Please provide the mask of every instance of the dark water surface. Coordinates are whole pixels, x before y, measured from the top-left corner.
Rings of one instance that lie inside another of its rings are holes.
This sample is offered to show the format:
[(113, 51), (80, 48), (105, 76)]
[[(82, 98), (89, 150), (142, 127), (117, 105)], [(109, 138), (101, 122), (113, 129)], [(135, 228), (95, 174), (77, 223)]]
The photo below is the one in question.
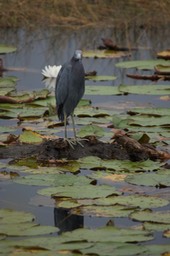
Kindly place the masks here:
[[(83, 59), (84, 66), (86, 71), (96, 70), (99, 75), (114, 75), (118, 77), (115, 81), (109, 82), (96, 82), (86, 81), (86, 84), (91, 85), (96, 84), (116, 86), (122, 83), (131, 85), (140, 84), (152, 84), (152, 82), (146, 81), (139, 81), (126, 78), (125, 74), (125, 70), (121, 70), (113, 66), (118, 62), (123, 60), (138, 59), (150, 59), (155, 58), (158, 51), (167, 49), (170, 45), (169, 28), (161, 28), (152, 30), (137, 28), (132, 28), (128, 30), (115, 28), (115, 29), (105, 28), (107, 29), (83, 29), (75, 31), (65, 29), (44, 31), (25, 31), (21, 30), (13, 31), (9, 30), (5, 31), (1, 31), (0, 43), (10, 44), (17, 46), (17, 52), (3, 56), (4, 66), (8, 68), (21, 68), (25, 70), (4, 72), (4, 76), (13, 75), (18, 77), (19, 81), (17, 85), (17, 91), (30, 91), (40, 89), (44, 87), (42, 80), (41, 70), (46, 65), (58, 65), (63, 63), (71, 57), (75, 49), (95, 49), (102, 44), (101, 37), (110, 37), (117, 45), (127, 47), (139, 47), (139, 50), (133, 51), (131, 57), (116, 59)], [(9, 208), (33, 212), (36, 216), (38, 223), (45, 225), (55, 225), (60, 227), (62, 231), (71, 230), (81, 226), (94, 228), (104, 226), (110, 218), (97, 218), (74, 216), (69, 216), (67, 211), (55, 209), (53, 205), (53, 201), (49, 199), (51, 207), (39, 207), (29, 204), (31, 198), (35, 197), (38, 187), (15, 184), (11, 181), (2, 181), (0, 184), (0, 204), (1, 208)], [(122, 106), (122, 111), (130, 107), (145, 105), (161, 107), (169, 107), (169, 102), (159, 100), (159, 97), (138, 95), (118, 96), (83, 96), (91, 100), (93, 106), (98, 106), (109, 107), (113, 109), (115, 105)], [(132, 221), (125, 218), (117, 219), (113, 220), (120, 226), (127, 226), (132, 225)], [(0, 119), (0, 125), (11, 126), (16, 124), (16, 121), (6, 120)], [(164, 239), (157, 234), (156, 240), (162, 243), (166, 243), (168, 239)]]

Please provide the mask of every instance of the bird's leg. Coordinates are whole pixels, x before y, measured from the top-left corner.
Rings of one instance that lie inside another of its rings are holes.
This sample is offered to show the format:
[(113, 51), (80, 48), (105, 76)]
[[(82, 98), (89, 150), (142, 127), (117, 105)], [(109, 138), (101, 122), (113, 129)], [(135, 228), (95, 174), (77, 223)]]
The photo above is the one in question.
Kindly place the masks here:
[(74, 118), (74, 113), (72, 113), (71, 116), (73, 128), (74, 135), (74, 139), (75, 143), (73, 144), (77, 144), (76, 143), (83, 147), (85, 146), (81, 143), (81, 141), (86, 140), (87, 142), (87, 139), (85, 139), (77, 138), (76, 133), (75, 125)]
[(70, 139), (68, 139), (67, 134), (67, 116), (64, 112), (64, 120), (65, 134), (65, 141), (67, 141), (69, 145), (70, 145), (73, 150), (74, 148), (73, 144), (74, 146), (75, 143)]
[(67, 117), (65, 113), (64, 116), (64, 120), (65, 134), (65, 139), (67, 139)]
[(75, 125), (74, 118), (74, 114), (72, 112), (71, 116), (73, 128), (74, 136), (75, 141), (77, 139)]

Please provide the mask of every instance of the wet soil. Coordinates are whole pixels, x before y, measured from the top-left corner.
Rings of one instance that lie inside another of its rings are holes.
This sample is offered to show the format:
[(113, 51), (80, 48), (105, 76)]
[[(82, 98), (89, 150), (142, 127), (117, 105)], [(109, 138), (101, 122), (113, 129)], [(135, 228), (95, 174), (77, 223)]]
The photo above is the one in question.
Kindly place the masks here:
[(38, 162), (46, 163), (50, 162), (55, 163), (55, 161), (62, 159), (74, 160), (82, 157), (89, 156), (96, 156), (102, 159), (115, 159), (124, 160), (139, 161), (149, 159), (155, 160), (158, 159), (165, 159), (169, 156), (165, 152), (157, 151), (152, 145), (148, 144), (141, 144), (137, 141), (131, 138), (126, 135), (117, 135), (112, 142), (105, 143), (92, 136), (85, 139), (81, 141), (81, 145), (77, 144), (72, 148), (68, 143), (68, 142), (61, 138), (52, 140), (46, 140), (40, 144), (23, 144), (17, 141), (5, 147), (0, 147), (0, 158), (3, 159), (9, 158), (18, 159), (34, 157), (36, 158)]

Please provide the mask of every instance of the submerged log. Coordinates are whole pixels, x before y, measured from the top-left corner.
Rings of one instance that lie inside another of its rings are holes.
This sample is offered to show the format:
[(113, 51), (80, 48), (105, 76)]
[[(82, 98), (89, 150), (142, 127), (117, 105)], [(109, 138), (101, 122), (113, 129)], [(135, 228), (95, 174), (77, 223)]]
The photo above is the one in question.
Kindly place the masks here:
[(10, 158), (17, 159), (35, 157), (39, 162), (43, 163), (54, 162), (63, 158), (65, 159), (72, 160), (87, 156), (97, 156), (103, 159), (115, 159), (124, 160), (139, 161), (149, 159), (155, 160), (158, 159), (170, 159), (170, 154), (158, 150), (149, 144), (145, 145), (140, 143), (126, 135), (115, 135), (114, 139), (111, 143), (106, 143), (99, 140), (92, 136), (87, 138), (81, 141), (83, 147), (78, 144), (74, 146), (74, 149), (63, 139), (46, 140), (42, 143), (38, 144), (23, 144), (19, 142), (9, 145), (5, 147), (0, 147), (0, 159)]

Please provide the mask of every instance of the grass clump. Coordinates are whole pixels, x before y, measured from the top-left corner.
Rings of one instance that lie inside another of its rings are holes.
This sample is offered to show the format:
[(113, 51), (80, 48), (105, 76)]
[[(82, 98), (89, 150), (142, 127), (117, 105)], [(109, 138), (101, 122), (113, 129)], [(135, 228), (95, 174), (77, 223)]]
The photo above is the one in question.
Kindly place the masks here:
[(76, 0), (30, 0), (0, 0), (0, 28), (12, 28), (25, 27), (30, 28), (39, 27), (43, 27), (74, 26), (101, 26), (106, 24), (110, 27), (117, 25), (129, 25), (136, 24), (140, 26), (148, 25), (151, 26), (164, 25), (170, 23), (170, 17), (169, 13), (170, 5), (170, 0), (164, 0), (160, 1), (154, 0), (150, 1), (144, 0), (83, 0)]

